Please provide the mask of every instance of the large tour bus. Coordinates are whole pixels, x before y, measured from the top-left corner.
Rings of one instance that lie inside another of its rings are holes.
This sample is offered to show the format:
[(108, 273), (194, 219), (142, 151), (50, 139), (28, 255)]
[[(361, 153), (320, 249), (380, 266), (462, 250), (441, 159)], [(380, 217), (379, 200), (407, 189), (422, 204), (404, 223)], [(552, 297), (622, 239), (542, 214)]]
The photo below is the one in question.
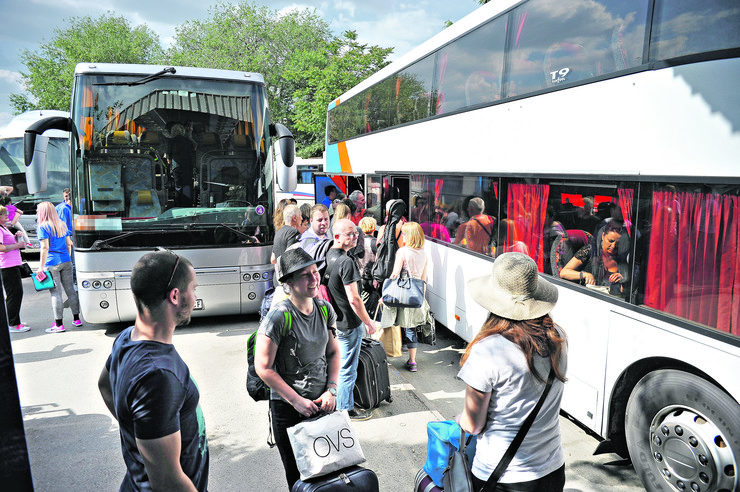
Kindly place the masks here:
[(390, 197), (406, 200), (409, 218), (423, 224), (429, 261), (428, 300), (437, 319), (465, 340), (472, 341), (488, 314), (466, 294), (466, 281), (490, 271), (497, 255), (510, 251), (524, 252), (536, 261), (543, 277), (559, 287), (559, 300), (552, 317), (568, 334), (569, 367), (562, 409), (603, 438), (595, 452), (616, 452), (630, 457), (646, 490), (738, 491), (740, 448), (740, 81), (740, 9), (736, 2), (717, 0), (505, 0), (488, 3), (337, 98), (327, 109), (326, 173), (362, 176), (366, 195), (375, 194), (377, 217)]
[(62, 201), (63, 189), (69, 187), (69, 170), (68, 131), (51, 130), (44, 135), (49, 139), (47, 154), (48, 177), (46, 189), (34, 195), (29, 193), (25, 173), (23, 142), (26, 128), (39, 120), (50, 117), (70, 117), (68, 112), (49, 110), (32, 110), (14, 117), (5, 127), (0, 128), (0, 187), (13, 187), (10, 196), (12, 203), (23, 212), (20, 222), (30, 237), (33, 247), (38, 246), (35, 238), (36, 216), (36, 205), (42, 201), (50, 201), (56, 204)]
[[(53, 118), (40, 121), (27, 129), (25, 158), (29, 173), (41, 181), (45, 171), (44, 131), (55, 128), (70, 131), (70, 160), (76, 269), (80, 301), (84, 320), (95, 323), (134, 320), (136, 311), (130, 290), (131, 268), (142, 255), (161, 246), (191, 260), (199, 283), (194, 317), (258, 312), (265, 291), (272, 281), (271, 248), (274, 231), (272, 218), (275, 180), (279, 180), (284, 190), (295, 186), (294, 141), (288, 129), (270, 121), (264, 78), (260, 74), (197, 68), (85, 63), (75, 66), (70, 118)], [(276, 146), (283, 159), (274, 159)]]

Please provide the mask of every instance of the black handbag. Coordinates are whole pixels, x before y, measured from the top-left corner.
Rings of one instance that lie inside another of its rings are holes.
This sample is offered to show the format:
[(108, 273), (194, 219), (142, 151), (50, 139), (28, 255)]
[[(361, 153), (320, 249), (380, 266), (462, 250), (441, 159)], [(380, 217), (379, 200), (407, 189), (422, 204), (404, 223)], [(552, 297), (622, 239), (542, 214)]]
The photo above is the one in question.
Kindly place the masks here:
[[(554, 370), (551, 366), (546, 386), (539, 400), (524, 422), (495, 469), (480, 492), (493, 492), (500, 478), (513, 458), (540, 410), (551, 388), (555, 375)], [(453, 453), (448, 469), (445, 473), (443, 479), (445, 492), (475, 492), (472, 480), (472, 476), (465, 452), (465, 431), (461, 429), (461, 439), (460, 450)]]
[(33, 271), (28, 263), (24, 261), (20, 266), (20, 272), (21, 278), (29, 278), (33, 275)]

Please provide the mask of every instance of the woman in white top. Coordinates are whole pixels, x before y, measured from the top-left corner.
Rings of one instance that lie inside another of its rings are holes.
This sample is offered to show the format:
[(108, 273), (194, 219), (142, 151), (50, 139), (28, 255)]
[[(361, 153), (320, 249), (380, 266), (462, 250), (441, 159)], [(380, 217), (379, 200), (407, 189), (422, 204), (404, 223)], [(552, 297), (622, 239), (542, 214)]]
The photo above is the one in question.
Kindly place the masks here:
[(559, 411), (567, 366), (565, 335), (548, 314), (557, 302), (558, 292), (554, 286), (539, 276), (535, 262), (525, 254), (513, 252), (500, 255), (493, 265), (493, 274), (471, 280), (467, 285), (470, 296), (490, 312), (481, 330), (466, 350), (461, 362), (462, 368), (458, 375), (466, 383), (465, 408), (458, 422), (465, 431), (478, 435), (476, 453), (472, 468), (475, 490), (481, 490), (530, 412), (534, 408), (543, 392), (551, 366), (555, 377), (550, 391), (526, 436), (499, 481), (496, 491), (561, 492), (565, 482), (565, 464), (559, 425)]
[[(405, 267), (410, 277), (424, 280), (426, 283), (427, 275), (427, 267), (428, 259), (423, 248), (425, 239), (421, 226), (415, 222), (406, 222), (401, 228), (404, 245), (396, 252), (394, 268), (390, 278), (397, 278)], [(382, 320), (382, 327), (397, 325), (402, 328), (403, 339), (408, 348), (409, 358), (406, 364), (407, 369), (412, 372), (417, 372), (416, 356), (418, 344), (416, 327), (430, 321), (429, 306), (425, 298), (423, 305), (419, 308), (391, 308), (385, 307)]]

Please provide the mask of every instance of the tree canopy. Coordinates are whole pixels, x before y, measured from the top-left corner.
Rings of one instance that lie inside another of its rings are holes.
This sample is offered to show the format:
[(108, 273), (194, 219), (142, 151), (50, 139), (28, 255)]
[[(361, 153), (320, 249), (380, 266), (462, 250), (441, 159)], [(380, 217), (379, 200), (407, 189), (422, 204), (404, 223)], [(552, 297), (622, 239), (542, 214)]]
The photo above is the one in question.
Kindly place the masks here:
[(360, 44), (354, 31), (346, 32), (337, 37), (333, 34), (328, 23), (319, 16), (314, 9), (296, 9), (280, 12), (247, 1), (236, 4), (220, 3), (212, 6), (207, 19), (188, 21), (177, 27), (173, 45), (165, 53), (156, 34), (144, 24), (133, 29), (124, 17), (109, 12), (98, 18), (85, 17), (69, 19), (65, 29), (56, 29), (50, 42), (43, 43), (38, 51), (22, 53), (21, 60), (28, 70), (21, 74), (28, 94), (12, 94), (10, 103), (18, 113), (32, 109), (69, 110), (72, 80), (75, 65), (80, 62), (161, 64), (235, 70), (261, 73), (265, 79), (272, 120), (284, 124), (294, 132), (299, 155), (306, 157), (320, 156), (324, 146), (326, 111), (329, 102), (386, 64), (392, 49)]
[(357, 32), (347, 31), (319, 49), (307, 49), (294, 53), (285, 74), (288, 80), (295, 82), (298, 87), (294, 92), (295, 112), (295, 129), (306, 134), (308, 138), (299, 150), (299, 155), (306, 157), (320, 155), (324, 147), (324, 136), (326, 125), (326, 113), (328, 105), (331, 101), (372, 74), (388, 64), (387, 59), (393, 48), (383, 48), (357, 43)]
[(42, 43), (38, 51), (22, 51), (20, 58), (26, 68), (27, 72), (21, 72), (22, 82), (28, 94), (11, 94), (10, 103), (17, 113), (37, 109), (50, 109), (68, 111), (70, 106), (71, 89), (75, 65), (80, 62), (103, 63), (156, 63), (162, 59), (163, 54), (158, 35), (144, 24), (133, 28), (124, 17), (109, 12), (97, 18), (85, 17), (67, 19), (67, 28), (57, 28), (51, 41)]

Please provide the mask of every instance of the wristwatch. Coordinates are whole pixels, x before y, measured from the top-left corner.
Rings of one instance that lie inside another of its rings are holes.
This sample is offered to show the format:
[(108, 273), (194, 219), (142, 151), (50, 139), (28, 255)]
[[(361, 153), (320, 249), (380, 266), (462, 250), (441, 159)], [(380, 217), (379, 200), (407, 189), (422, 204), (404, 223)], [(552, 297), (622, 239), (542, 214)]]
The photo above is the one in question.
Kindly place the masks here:
[(334, 387), (329, 387), (328, 390), (331, 395), (336, 397), (337, 395), (337, 389)]

